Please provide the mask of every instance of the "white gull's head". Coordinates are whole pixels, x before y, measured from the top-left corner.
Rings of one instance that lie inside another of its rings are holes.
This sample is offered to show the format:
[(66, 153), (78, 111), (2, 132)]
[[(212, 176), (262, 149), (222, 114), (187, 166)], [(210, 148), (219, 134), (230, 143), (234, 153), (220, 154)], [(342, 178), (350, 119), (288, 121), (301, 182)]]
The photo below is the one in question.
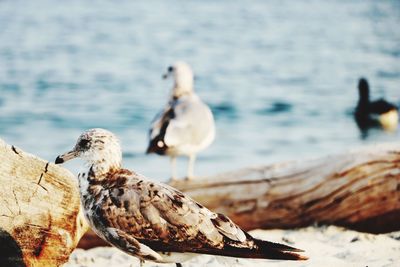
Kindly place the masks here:
[(168, 68), (167, 73), (162, 76), (166, 79), (170, 76), (174, 76), (174, 86), (172, 91), (172, 95), (175, 97), (179, 97), (183, 95), (192, 93), (193, 91), (193, 73), (191, 68), (187, 63), (183, 62), (177, 62), (170, 66)]
[(82, 158), (88, 165), (92, 165), (95, 167), (100, 167), (106, 171), (112, 168), (118, 168), (121, 166), (122, 154), (118, 138), (112, 133), (104, 129), (96, 128), (85, 131), (85, 132), (80, 135), (74, 148), (70, 151), (57, 157), (55, 163), (60, 164), (77, 157)]

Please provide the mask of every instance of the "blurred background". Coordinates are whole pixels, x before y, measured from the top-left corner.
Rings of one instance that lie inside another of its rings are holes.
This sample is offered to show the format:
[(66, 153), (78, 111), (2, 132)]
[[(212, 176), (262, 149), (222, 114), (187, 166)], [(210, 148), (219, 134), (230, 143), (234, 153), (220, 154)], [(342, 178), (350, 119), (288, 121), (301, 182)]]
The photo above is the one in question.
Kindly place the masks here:
[[(88, 1), (12, 0), (0, 2), (0, 137), (7, 142), (50, 161), (73, 147), (79, 134), (88, 128), (101, 127), (115, 132), (122, 140), (125, 166), (155, 179), (166, 180), (170, 174), (169, 158), (144, 154), (148, 141), (147, 136), (150, 122), (167, 101), (173, 81), (162, 81), (161, 76), (168, 66), (177, 60), (188, 61), (195, 73), (195, 89), (202, 99), (212, 107), (216, 119), (217, 135), (214, 143), (206, 150), (199, 153), (195, 175), (210, 175), (247, 166), (320, 156), (374, 143), (399, 141), (400, 132), (389, 133), (378, 130), (371, 130), (366, 138), (362, 138), (351, 114), (358, 101), (357, 81), (361, 75), (369, 79), (372, 99), (383, 97), (398, 105), (400, 101), (400, 1), (173, 1)], [(75, 174), (80, 163), (76, 161), (66, 164)], [(186, 159), (180, 159), (180, 174), (185, 175)]]

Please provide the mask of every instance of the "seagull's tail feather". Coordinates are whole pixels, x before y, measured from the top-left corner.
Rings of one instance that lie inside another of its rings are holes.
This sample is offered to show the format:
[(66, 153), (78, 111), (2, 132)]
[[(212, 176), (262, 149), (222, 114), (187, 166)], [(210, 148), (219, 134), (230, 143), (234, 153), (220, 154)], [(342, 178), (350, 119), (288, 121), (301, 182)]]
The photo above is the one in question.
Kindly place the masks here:
[(248, 236), (248, 241), (251, 241), (253, 245), (245, 246), (242, 244), (235, 242), (229, 243), (231, 242), (226, 243), (223, 249), (206, 248), (199, 251), (191, 251), (194, 252), (231, 257), (242, 258), (264, 259), (287, 260), (306, 260), (309, 258), (294, 252), (304, 252), (302, 250), (281, 244), (257, 239)]
[(307, 257), (294, 252), (304, 252), (303, 250), (295, 248), (285, 245), (279, 243), (275, 243), (267, 241), (256, 239), (254, 237), (254, 241), (257, 246), (256, 250), (261, 258), (270, 259), (293, 260), (306, 260), (309, 258)]
[[(146, 154), (155, 153), (159, 155), (165, 155), (166, 151), (168, 147), (165, 145), (164, 141), (158, 138), (154, 138), (156, 139), (151, 140), (148, 147), (146, 151)], [(158, 142), (162, 142), (163, 146), (161, 148), (158, 144)]]
[(294, 252), (304, 252), (304, 250), (299, 249), (286, 245), (280, 243), (276, 243), (259, 239), (253, 238), (254, 241), (257, 246), (263, 248), (261, 247), (266, 247), (276, 249), (283, 251)]
[(147, 149), (146, 150), (146, 154), (155, 153), (156, 150), (155, 150), (153, 146), (149, 145)]
[(229, 240), (225, 240), (225, 244), (222, 248), (218, 248), (210, 246), (194, 247), (185, 247), (178, 243), (174, 244), (161, 243), (157, 241), (141, 240), (139, 241), (156, 250), (162, 252), (188, 252), (202, 254), (240, 258), (266, 259), (285, 260), (306, 260), (309, 258), (294, 252), (304, 252), (302, 250), (285, 245), (261, 240), (254, 238), (247, 234), (247, 240), (244, 242)]

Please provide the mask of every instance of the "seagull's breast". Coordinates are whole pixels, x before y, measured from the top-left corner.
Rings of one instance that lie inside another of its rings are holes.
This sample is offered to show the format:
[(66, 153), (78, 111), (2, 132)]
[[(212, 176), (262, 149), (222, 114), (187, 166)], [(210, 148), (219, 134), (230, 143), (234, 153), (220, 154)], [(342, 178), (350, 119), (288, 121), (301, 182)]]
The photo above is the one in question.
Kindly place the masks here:
[(91, 187), (91, 191), (97, 191), (97, 194), (91, 194), (87, 191), (85, 192), (81, 192), (81, 203), (83, 207), (85, 217), (87, 221), (91, 227), (100, 237), (105, 238), (103, 232), (99, 229), (103, 229), (107, 226), (103, 223), (105, 222), (101, 223), (105, 219), (98, 215), (102, 214), (98, 211), (105, 207), (101, 204), (101, 200), (105, 200), (104, 196), (104, 192), (102, 192), (100, 188), (95, 188)]

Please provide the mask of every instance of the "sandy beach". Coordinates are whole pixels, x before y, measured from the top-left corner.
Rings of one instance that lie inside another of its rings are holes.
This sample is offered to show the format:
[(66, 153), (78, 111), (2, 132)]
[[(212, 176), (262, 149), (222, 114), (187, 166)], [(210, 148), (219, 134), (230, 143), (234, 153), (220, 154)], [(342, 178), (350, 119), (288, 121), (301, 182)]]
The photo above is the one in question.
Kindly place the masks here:
[[(185, 267), (204, 266), (256, 266), (290, 266), (332, 266), (336, 267), (341, 266), (399, 266), (400, 260), (400, 232), (376, 235), (357, 232), (334, 226), (327, 227), (311, 227), (294, 230), (255, 230), (250, 232), (253, 236), (276, 242), (285, 243), (305, 250), (310, 259), (306, 261), (298, 262), (263, 260), (253, 260), (217, 257), (205, 255), (194, 258), (184, 264)], [(64, 265), (64, 267), (122, 267), (139, 266), (139, 261), (135, 258), (127, 255), (115, 248), (107, 247), (99, 247), (88, 250), (77, 249), (71, 254), (69, 262)], [(147, 262), (144, 266), (176, 266), (172, 264), (158, 264)]]

